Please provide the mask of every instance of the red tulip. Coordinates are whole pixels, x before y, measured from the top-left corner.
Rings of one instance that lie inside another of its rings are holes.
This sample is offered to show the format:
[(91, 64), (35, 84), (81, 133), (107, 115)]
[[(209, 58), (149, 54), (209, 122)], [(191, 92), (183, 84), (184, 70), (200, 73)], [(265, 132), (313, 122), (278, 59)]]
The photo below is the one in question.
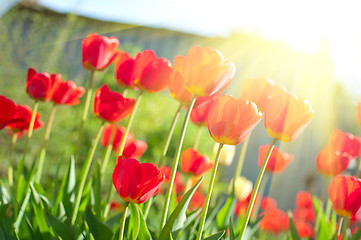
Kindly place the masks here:
[(265, 108), (267, 103), (274, 91), (278, 91), (281, 87), (275, 84), (273, 80), (268, 78), (258, 78), (256, 79), (249, 79), (244, 81), (243, 84), (241, 93), (241, 97), (242, 97), (250, 101), (254, 102), (262, 113)]
[(119, 155), (112, 177), (114, 186), (119, 196), (123, 201), (137, 204), (141, 204), (150, 198), (158, 189), (164, 180), (164, 175), (160, 171), (154, 164), (148, 163), (139, 163), (136, 159), (128, 158), (123, 158)]
[(125, 98), (119, 93), (114, 91), (110, 91), (109, 87), (105, 84), (100, 88), (98, 88), (95, 94), (94, 103), (94, 114), (105, 121), (112, 122), (117, 122), (128, 116), (132, 111), (134, 106), (135, 100), (131, 98)]
[(313, 208), (313, 206), (312, 195), (307, 192), (301, 191), (297, 193), (296, 200), (296, 207), (299, 208)]
[(268, 102), (268, 103), (264, 110), (264, 124), (267, 131), (270, 136), (284, 142), (289, 142), (293, 140), (299, 136), (308, 124), (312, 118), (314, 113), (310, 104), (307, 100), (297, 97), (284, 91), (278, 91)]
[(313, 238), (314, 236), (314, 231), (313, 226), (304, 221), (297, 221), (293, 224), (295, 224), (296, 229), (299, 236), (299, 237), (304, 238)]
[(202, 155), (196, 150), (192, 148), (187, 148), (182, 152), (181, 159), (181, 167), (182, 171), (186, 173), (190, 173), (197, 176), (201, 175), (210, 170), (213, 166), (213, 164), (206, 155)]
[(77, 87), (75, 83), (73, 81), (67, 80), (69, 81), (63, 81), (59, 83), (52, 96), (52, 101), (57, 104), (71, 105), (75, 105), (80, 103), (80, 102), (79, 98), (84, 94), (85, 90), (83, 87)]
[(189, 209), (192, 211), (194, 211), (198, 209), (203, 208), (204, 204), (205, 204), (206, 196), (200, 192), (199, 191), (195, 191), (190, 201), (189, 205)]
[(103, 70), (112, 63), (119, 52), (118, 48), (119, 42), (118, 38), (113, 37), (107, 38), (109, 37), (99, 35), (95, 33), (92, 33), (82, 40), (82, 59), (83, 67), (88, 70), (93, 71), (101, 71)]
[(337, 151), (341, 153), (342, 154), (347, 154), (351, 156), (351, 158), (355, 158), (359, 156), (360, 156), (361, 150), (361, 138), (353, 135), (350, 133), (340, 131), (342, 130), (337, 129), (332, 132), (332, 133), (329, 140), (328, 145), (333, 151), (337, 152)]
[(326, 176), (335, 176), (340, 174), (346, 170), (348, 166), (350, 159), (350, 155), (339, 153), (341, 152), (335, 152), (331, 149), (328, 147), (324, 148), (323, 148), (317, 156), (316, 161), (317, 168), (318, 172)]
[(236, 145), (242, 142), (249, 134), (259, 122), (261, 120), (262, 114), (258, 111), (257, 106), (253, 103), (241, 98), (236, 99), (231, 96), (227, 95), (223, 95), (214, 101), (208, 114), (208, 118), (207, 123), (209, 132), (211, 136), (216, 142), (231, 145)]
[(134, 80), (132, 79), (132, 75), (135, 62), (133, 58), (129, 56), (129, 54), (125, 52), (121, 52), (116, 58), (115, 63), (115, 74), (117, 83), (122, 86), (127, 87), (134, 87)]
[(202, 47), (196, 46), (191, 48), (186, 56), (185, 60), (184, 69), (184, 76), (183, 74), (186, 89), (191, 93), (199, 96), (203, 96), (212, 95), (218, 92), (222, 92), (231, 82), (234, 76), (235, 72), (235, 65), (231, 62), (229, 60), (225, 60), (220, 52), (211, 48), (207, 47)]
[(51, 100), (53, 94), (56, 89), (62, 80), (62, 78), (60, 74), (51, 74), (51, 75), (45, 72), (39, 73), (36, 72), (33, 68), (29, 68), (28, 71), (27, 77), (26, 90), (29, 96), (34, 99), (36, 100), (47, 101)]
[(260, 205), (260, 209), (264, 211), (268, 211), (269, 210), (277, 207), (277, 201), (270, 197), (263, 197)]
[(7, 126), (15, 121), (14, 117), (16, 113), (16, 107), (15, 103), (11, 100), (5, 97), (0, 95), (0, 130)]
[(213, 102), (220, 96), (217, 94), (208, 96), (201, 97), (197, 97), (193, 108), (191, 112), (190, 118), (193, 123), (199, 126), (206, 126), (207, 124), (208, 114)]
[(277, 208), (273, 208), (268, 211), (265, 214), (261, 220), (260, 219), (259, 225), (260, 229), (267, 231), (275, 235), (277, 235), (281, 233), (281, 232), (285, 232), (288, 231), (289, 226), (289, 222), (287, 214)]
[(169, 89), (171, 96), (177, 100), (185, 105), (188, 105), (192, 98), (192, 94), (185, 88), (185, 85), (183, 77), (183, 71), (184, 67), (185, 57), (179, 55), (175, 57), (171, 74), (170, 73)]
[(339, 215), (345, 217), (350, 217), (357, 213), (361, 206), (361, 179), (357, 179), (353, 177), (347, 177), (339, 175), (332, 179), (329, 185), (328, 192), (329, 197), (332, 203), (334, 211)]
[(308, 207), (306, 208), (298, 208), (294, 209), (293, 213), (293, 217), (295, 220), (296, 221), (304, 221), (308, 223), (314, 223), (315, 221), (315, 212), (313, 207)]
[[(273, 173), (277, 173), (283, 171), (292, 160), (293, 162), (293, 155), (291, 155), (285, 152), (280, 151), (277, 147), (274, 147), (268, 161), (266, 168), (267, 171)], [(264, 146), (260, 146), (259, 151), (258, 162), (258, 166), (261, 167), (264, 161), (269, 149), (270, 145), (262, 145)]]
[[(184, 190), (185, 187), (183, 183), (183, 177), (180, 172), (177, 171), (175, 175), (175, 177), (173, 189), (175, 190), (176, 194), (176, 195), (180, 195)], [(161, 173), (165, 176), (165, 180), (164, 183), (167, 184), (168, 184), (170, 177), (172, 169), (170, 167), (166, 166), (161, 166), (160, 169)]]
[[(31, 118), (32, 112), (30, 107), (26, 105), (16, 105), (16, 112), (13, 118), (19, 120), (7, 126), (10, 130), (17, 133), (18, 137), (18, 138), (22, 136), (28, 131)], [(37, 113), (35, 119), (33, 130), (35, 130), (43, 126), (43, 122), (39, 120), (41, 114)]]

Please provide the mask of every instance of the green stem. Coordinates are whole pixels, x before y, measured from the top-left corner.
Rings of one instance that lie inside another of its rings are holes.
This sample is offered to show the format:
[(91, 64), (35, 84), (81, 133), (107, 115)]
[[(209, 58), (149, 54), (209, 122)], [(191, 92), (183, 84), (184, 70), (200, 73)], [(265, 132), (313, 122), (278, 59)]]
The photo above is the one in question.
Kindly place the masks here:
[(125, 145), (127, 136), (129, 132), (132, 125), (133, 120), (136, 112), (138, 108), (139, 104), (140, 103), (143, 91), (140, 91), (136, 100), (135, 99), (135, 104), (132, 112), (129, 117), (126, 127), (126, 129), (123, 136), (122, 137), (119, 148), (118, 156), (121, 156), (123, 152)]
[(125, 99), (128, 93), (128, 88), (125, 88), (123, 91), (122, 95)]
[(144, 210), (144, 219), (146, 220), (150, 210), (150, 208), (153, 202), (153, 197), (149, 198), (145, 203)]
[(277, 141), (278, 140), (274, 138), (272, 141), (272, 143), (270, 145), (269, 150), (264, 161), (257, 178), (253, 191), (250, 202), (248, 206), (246, 214), (245, 219), (242, 223), (242, 225), (240, 233), (240, 239), (244, 238), (243, 237), (250, 218), (251, 213), (253, 208), (256, 196), (266, 168), (270, 156), (275, 144)]
[(198, 148), (199, 144), (202, 131), (200, 130), (202, 130), (202, 126), (198, 126), (197, 128), (194, 142), (193, 149), (198, 150)]
[(80, 179), (81, 179), (74, 207), (72, 215), (72, 218), (71, 223), (74, 224), (76, 220), (80, 203), (83, 191), (88, 174), (94, 155), (96, 148), (104, 128), (105, 122), (102, 122), (98, 132), (96, 136), (95, 140), (92, 145), (89, 153), (85, 161), (84, 162), (83, 168), (80, 174)]
[(113, 125), (113, 128), (109, 137), (108, 143), (106, 149), (104, 156), (102, 165), (101, 170), (101, 175), (102, 177), (105, 173), (109, 159), (111, 152), (111, 151), (113, 147), (113, 143), (116, 131), (116, 127), (117, 126)]
[(171, 139), (177, 122), (180, 114), (181, 108), (182, 110), (183, 105), (184, 104), (180, 103), (174, 117), (170, 128), (168, 134), (165, 145), (164, 146), (161, 157), (160, 156), (159, 164), (157, 165), (162, 166), (164, 159), (168, 150)]
[(214, 184), (217, 171), (218, 163), (219, 165), (219, 160), (222, 148), (224, 144), (222, 143), (220, 143), (218, 149), (214, 166), (213, 165), (213, 170), (207, 195), (206, 199), (202, 213), (201, 220), (199, 227), (197, 236), (196, 240), (200, 240), (201, 238), (205, 222), (208, 209), (212, 192)]
[(257, 198), (255, 204), (254, 209), (254, 213), (251, 217), (254, 222), (257, 218), (259, 214), (260, 207), (264, 193), (266, 187), (270, 176), (269, 172), (265, 172), (259, 189)]
[(349, 220), (350, 219), (346, 217), (345, 216), (343, 225), (342, 230), (342, 240), (347, 240), (347, 231)]
[(75, 153), (76, 159), (78, 154), (81, 142), (82, 133), (85, 121), (86, 121), (90, 104), (91, 100), (92, 92), (94, 81), (94, 75), (95, 71), (91, 71), (91, 73), (90, 80), (88, 85), (85, 103), (81, 119), (79, 127), (77, 143), (76, 142)]
[(346, 217), (341, 217), (339, 221), (338, 227), (337, 230), (337, 234), (335, 236), (335, 240), (337, 240), (341, 233), (342, 229), (342, 225), (345, 218)]
[(360, 171), (361, 173), (361, 156), (360, 156), (357, 162), (356, 172), (355, 177), (357, 178), (361, 178)]
[(12, 136), (11, 143), (10, 151), (9, 156), (9, 162), (8, 175), (9, 187), (12, 188), (13, 186), (14, 181), (13, 174), (13, 168), (14, 164), (13, 160), (14, 156), (15, 146), (17, 139), (17, 134), (15, 131)]
[(40, 153), (38, 166), (36, 174), (35, 182), (39, 183), (41, 178), (46, 152), (47, 143), (49, 139), (52, 126), (56, 110), (56, 104), (54, 104), (51, 109), (48, 120), (46, 126), (42, 147)]
[(330, 199), (327, 199), (326, 212), (326, 219), (327, 221), (330, 220), (331, 212), (332, 208), (332, 204)]
[(27, 137), (24, 149), (23, 157), (20, 159), (17, 170), (17, 180), (19, 180), (20, 176), (21, 175), (23, 171), (24, 163), (26, 159), (28, 148), (32, 134), (36, 117), (39, 103), (38, 102), (36, 99), (34, 105), (32, 112), (32, 114), (29, 125)]
[(166, 200), (164, 206), (161, 220), (160, 225), (160, 230), (165, 225), (169, 206), (173, 187), (176, 171), (179, 164), (179, 161), (183, 143), (184, 138), (187, 126), (189, 121), (190, 115), (196, 99), (196, 96), (194, 95), (191, 100), (188, 107), (181, 131), (181, 134), (179, 140), (178, 146), (175, 157), (173, 163), (172, 169), (168, 185), (166, 195)]
[(119, 234), (119, 240), (123, 240), (124, 231), (125, 225), (126, 216), (129, 203), (127, 202), (125, 205), (124, 212), (123, 210), (123, 215), (121, 219), (121, 222)]
[(235, 180), (241, 173), (243, 165), (246, 152), (250, 137), (251, 133), (250, 133), (248, 137), (243, 141), (240, 152), (239, 158), (238, 158), (236, 167), (233, 179), (234, 179), (233, 184), (233, 192), (234, 190), (235, 184)]

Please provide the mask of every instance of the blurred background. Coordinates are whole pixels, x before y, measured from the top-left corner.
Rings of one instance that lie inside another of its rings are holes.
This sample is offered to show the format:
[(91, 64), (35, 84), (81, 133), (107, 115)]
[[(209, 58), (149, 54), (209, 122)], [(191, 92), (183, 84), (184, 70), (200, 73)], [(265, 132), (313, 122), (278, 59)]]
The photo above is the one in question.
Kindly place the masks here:
[[(122, 0), (29, 0), (25, 1), (9, 0), (0, 0), (0, 94), (12, 99), (15, 103), (33, 105), (25, 91), (27, 68), (32, 67), (39, 71), (62, 74), (65, 80), (70, 79), (86, 88), (90, 74), (81, 67), (81, 40), (93, 32), (119, 38), (121, 50), (129, 52), (132, 56), (144, 49), (153, 49), (158, 56), (168, 58), (171, 62), (177, 54), (185, 55), (193, 45), (209, 46), (220, 50), (224, 56), (234, 62), (237, 68), (236, 76), (226, 93), (239, 97), (243, 80), (248, 78), (269, 77), (295, 95), (308, 99), (315, 111), (314, 118), (301, 136), (292, 142), (278, 144), (281, 150), (294, 154), (295, 158), (285, 171), (275, 175), (267, 188), (270, 196), (275, 198), (282, 209), (292, 208), (297, 191), (304, 190), (314, 193), (319, 192), (322, 184), (321, 177), (316, 170), (315, 159), (317, 154), (327, 143), (330, 133), (336, 128), (361, 136), (361, 128), (356, 121), (356, 106), (361, 93), (361, 19), (359, 1), (311, 1), (261, 0), (249, 1), (225, 0), (221, 1), (191, 0), (176, 1), (158, 0), (151, 1), (143, 0), (126, 1)], [(170, 98), (168, 91), (160, 94), (146, 95), (136, 116), (133, 131), (137, 139), (147, 140), (148, 148), (143, 159), (149, 161), (160, 156), (161, 149), (159, 145), (165, 137), (178, 104)], [(48, 182), (53, 177), (51, 169), (56, 167), (65, 168), (75, 144), (79, 119), (83, 105), (72, 107), (59, 107), (48, 147), (47, 159), (48, 169)], [(258, 173), (257, 159), (259, 144), (269, 144), (271, 140), (261, 123), (256, 128), (251, 137), (242, 174), (254, 182)], [(90, 114), (89, 121), (85, 126), (83, 147), (81, 151), (84, 157), (100, 124), (99, 120)], [(96, 74), (96, 88), (107, 82), (112, 90), (120, 89), (115, 82), (113, 65), (103, 72)], [(199, 151), (212, 157), (213, 142), (205, 127)], [(6, 159), (11, 141), (5, 130), (0, 135), (0, 159)], [(39, 143), (31, 149), (34, 156), (38, 153), (44, 129), (35, 132), (33, 142)], [(185, 147), (192, 146), (196, 127), (190, 124), (186, 139)], [(222, 169), (221, 177), (226, 183), (233, 175), (234, 165)], [(45, 123), (50, 108), (50, 104), (41, 104), (39, 111)], [(7, 160), (0, 168), (2, 179), (6, 178)], [(21, 139), (16, 148), (20, 157), (25, 139)], [(96, 158), (102, 159), (104, 151), (100, 146)], [(175, 148), (174, 143), (168, 156), (174, 156)], [(352, 161), (349, 170), (353, 172), (356, 164)]]

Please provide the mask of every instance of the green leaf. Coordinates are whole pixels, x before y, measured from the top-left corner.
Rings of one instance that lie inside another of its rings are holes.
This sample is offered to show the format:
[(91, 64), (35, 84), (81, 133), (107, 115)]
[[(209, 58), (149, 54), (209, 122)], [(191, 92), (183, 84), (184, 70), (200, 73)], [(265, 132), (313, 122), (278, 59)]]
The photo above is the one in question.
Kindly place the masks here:
[(316, 222), (318, 219), (319, 223), (319, 229), (315, 229), (316, 234), (318, 231), (318, 239), (323, 240), (327, 240), (332, 239), (332, 233), (331, 224), (328, 224), (328, 222), (322, 208), (320, 201), (315, 197), (313, 197), (313, 204), (317, 218), (316, 216)]
[(222, 201), (218, 201), (215, 207), (214, 208), (209, 210), (209, 214), (207, 214), (207, 218), (205, 224), (204, 230), (208, 229), (214, 221), (214, 220), (216, 217), (218, 213), (223, 205), (223, 202)]
[(25, 175), (20, 175), (20, 178), (19, 178), (17, 187), (16, 192), (16, 201), (20, 203), (22, 203), (22, 201), (24, 197), (27, 192), (27, 184), (28, 184), (25, 179), (24, 176)]
[(170, 239), (170, 235), (171, 231), (176, 231), (182, 228), (186, 219), (186, 210), (191, 199), (193, 195), (197, 188), (200, 184), (203, 179), (203, 177), (201, 177), (197, 183), (188, 191), (186, 192), (176, 207), (167, 221), (166, 225), (163, 228), (160, 235), (159, 240), (166, 240)]
[(85, 212), (85, 220), (89, 227), (89, 230), (90, 232), (93, 236), (95, 240), (111, 239), (113, 235), (113, 232), (103, 223), (96, 218), (93, 214), (89, 208), (87, 208)]
[(293, 240), (300, 240), (300, 238), (297, 232), (297, 230), (294, 224), (293, 218), (292, 216), (292, 212), (290, 211), (288, 211), (289, 222), (289, 226)]
[(234, 209), (236, 204), (236, 200), (233, 196), (229, 196), (224, 205), (219, 212), (216, 217), (216, 219), (217, 225), (219, 229), (225, 228), (229, 223), (230, 216), (232, 216), (234, 212)]
[(98, 166), (96, 169), (95, 174), (93, 174), (93, 178), (94, 188), (93, 186), (94, 194), (94, 210), (96, 214), (96, 215), (99, 219), (101, 216), (102, 207), (102, 203), (101, 182), (100, 167), (98, 164)]
[(221, 231), (216, 233), (208, 237), (203, 239), (204, 240), (218, 240), (222, 238), (225, 233), (225, 230), (223, 230)]
[(129, 203), (129, 208), (130, 214), (128, 226), (127, 237), (129, 239), (137, 239), (138, 233), (139, 233), (140, 223), (140, 218), (138, 209), (133, 203)]
[(46, 211), (45, 210), (45, 214), (48, 225), (52, 227), (53, 231), (60, 237), (64, 240), (72, 240), (76, 238), (73, 235), (72, 229), (66, 224), (64, 223), (54, 216)]
[(230, 237), (229, 235), (230, 240), (235, 240), (235, 237), (233, 227), (233, 223), (232, 218), (230, 218), (229, 225), (229, 233)]
[(352, 235), (351, 240), (357, 240), (361, 239), (361, 224), (360, 224), (356, 233)]
[[(139, 209), (138, 210), (140, 217), (140, 227), (138, 237), (138, 239), (146, 240), (150, 240), (152, 239), (147, 227), (147, 225), (143, 215), (142, 211)], [(138, 208), (138, 205), (135, 206)]]

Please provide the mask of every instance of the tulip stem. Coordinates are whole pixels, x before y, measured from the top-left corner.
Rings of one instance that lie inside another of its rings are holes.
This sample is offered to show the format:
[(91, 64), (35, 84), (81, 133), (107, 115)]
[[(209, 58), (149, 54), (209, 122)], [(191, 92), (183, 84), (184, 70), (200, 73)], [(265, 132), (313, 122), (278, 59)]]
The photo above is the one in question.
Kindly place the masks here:
[(224, 144), (222, 143), (220, 143), (218, 149), (215, 161), (215, 164), (214, 164), (211, 178), (205, 203), (203, 209), (201, 219), (196, 240), (200, 240), (201, 238), (205, 222), (208, 209), (210, 202), (210, 200), (214, 184), (220, 157), (222, 148)]
[(342, 240), (347, 240), (347, 231), (349, 220), (349, 218), (348, 217), (344, 217), (344, 220), (342, 228)]
[(91, 71), (91, 73), (90, 80), (88, 85), (85, 103), (81, 119), (79, 127), (77, 143), (76, 142), (75, 152), (76, 160), (77, 158), (78, 153), (79, 155), (82, 133), (85, 122), (87, 118), (89, 108), (91, 100), (92, 92), (94, 81), (94, 75), (95, 71)]
[(143, 91), (140, 91), (135, 101), (134, 107), (129, 117), (126, 127), (126, 129), (122, 137), (119, 148), (118, 156), (120, 156), (124, 153), (123, 152), (125, 145), (127, 137), (128, 133), (129, 135), (130, 128), (131, 128), (134, 117), (140, 103)]
[(164, 159), (168, 150), (171, 139), (177, 122), (180, 114), (181, 108), (182, 110), (183, 105), (184, 104), (180, 103), (175, 114), (170, 128), (168, 134), (165, 145), (164, 146), (161, 157), (160, 158), (158, 165), (161, 166), (162, 166)]
[(110, 134), (106, 149), (104, 156), (102, 165), (101, 170), (101, 175), (102, 177), (105, 173), (109, 159), (111, 152), (111, 151), (113, 147), (113, 143), (116, 131), (116, 127), (114, 124)]
[(346, 217), (341, 217), (338, 224), (337, 233), (335, 236), (335, 240), (337, 240), (340, 235), (341, 235), (342, 229), (342, 225), (345, 218)]
[(254, 209), (254, 213), (251, 218), (254, 222), (256, 220), (259, 214), (260, 207), (264, 193), (266, 187), (270, 176), (269, 172), (265, 172), (259, 189), (257, 198), (256, 199)]
[(29, 144), (32, 134), (36, 117), (39, 103), (38, 102), (36, 99), (33, 108), (31, 117), (29, 125), (27, 137), (24, 149), (23, 157), (20, 159), (17, 170), (17, 181), (19, 182), (20, 175), (21, 175), (23, 171), (24, 163), (25, 162)]
[(126, 202), (125, 207), (124, 205), (123, 215), (121, 219), (121, 222), (119, 234), (119, 240), (123, 240), (124, 230), (125, 226), (125, 222), (127, 213), (127, 209), (128, 209), (129, 202)]
[(10, 151), (9, 156), (9, 162), (8, 175), (9, 187), (11, 188), (13, 187), (13, 183), (14, 179), (13, 176), (13, 167), (14, 163), (13, 162), (15, 147), (15, 145), (17, 141), (17, 134), (15, 131), (12, 136), (11, 143)]
[(328, 197), (326, 207), (326, 213), (325, 217), (326, 215), (326, 219), (327, 221), (329, 220), (331, 215), (332, 205), (331, 201)]
[(56, 104), (54, 104), (51, 109), (48, 120), (46, 124), (46, 127), (42, 145), (41, 152), (40, 150), (39, 162), (36, 174), (35, 182), (39, 183), (41, 178), (46, 152), (47, 143), (49, 139), (52, 126), (56, 110)]
[(171, 196), (175, 177), (176, 171), (178, 166), (184, 138), (187, 127), (192, 109), (194, 105), (196, 98), (194, 94), (188, 106), (188, 107), (181, 131), (178, 146), (174, 160), (170, 177), (168, 184), (164, 206), (161, 220), (160, 225), (160, 230), (162, 229), (166, 222)]
[(271, 143), (267, 154), (265, 159), (263, 163), (257, 178), (252, 194), (251, 199), (249, 203), (244, 221), (240, 222), (242, 223), (242, 225), (240, 233), (240, 239), (244, 238), (243, 237), (250, 218), (251, 213), (253, 208), (256, 196), (263, 176), (270, 157), (272, 151), (276, 142), (277, 142), (277, 139), (274, 138)]
[(102, 122), (95, 139), (92, 145), (89, 153), (85, 161), (84, 162), (83, 167), (80, 174), (80, 179), (81, 179), (78, 191), (75, 202), (74, 209), (72, 214), (72, 218), (71, 223), (74, 224), (76, 220), (80, 203), (83, 191), (88, 174), (91, 165), (95, 152), (96, 148), (104, 128), (105, 122)]
[(357, 165), (355, 177), (357, 178), (361, 178), (360, 171), (361, 173), (361, 156), (360, 156), (357, 162)]
[(198, 150), (198, 148), (199, 144), (202, 131), (201, 132), (202, 128), (203, 127), (199, 126), (197, 128), (194, 142), (193, 149)]
[(246, 152), (250, 137), (251, 133), (250, 133), (248, 137), (243, 141), (240, 152), (239, 156), (235, 170), (234, 176), (233, 179), (234, 179), (233, 184), (233, 193), (234, 191), (235, 183), (235, 179), (237, 179), (237, 178), (241, 173), (243, 165)]

